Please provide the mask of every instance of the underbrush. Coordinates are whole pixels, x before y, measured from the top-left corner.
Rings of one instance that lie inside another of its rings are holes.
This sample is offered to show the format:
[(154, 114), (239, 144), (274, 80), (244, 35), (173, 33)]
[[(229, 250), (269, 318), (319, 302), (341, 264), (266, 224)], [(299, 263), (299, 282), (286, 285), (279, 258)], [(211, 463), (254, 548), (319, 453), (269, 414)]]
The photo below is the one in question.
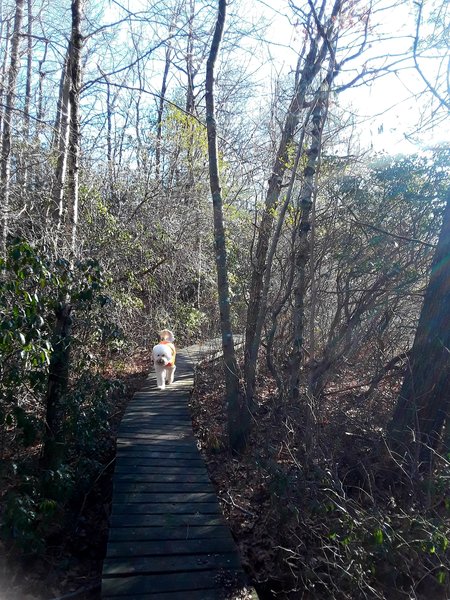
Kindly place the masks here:
[(261, 379), (254, 425), (246, 452), (239, 460), (228, 453), (225, 411), (222, 402), (223, 395), (217, 371), (199, 370), (192, 402), (194, 425), (224, 512), (239, 546), (244, 565), (254, 580), (262, 598), (347, 600), (372, 599), (398, 600), (402, 599), (443, 600), (450, 597), (450, 497), (449, 488), (450, 464), (443, 458), (437, 461), (435, 471), (424, 478), (408, 470), (389, 454), (383, 440), (383, 430), (395, 398), (395, 390), (384, 387), (370, 400), (338, 392), (328, 394), (320, 412), (321, 418), (317, 426), (317, 448), (313, 455), (306, 455), (301, 432), (301, 410), (277, 400), (273, 383), (269, 378)]
[[(2, 525), (0, 539), (0, 579), (2, 590), (0, 596), (2, 600), (48, 599), (77, 591), (76, 598), (82, 600), (94, 600), (100, 597), (101, 568), (107, 541), (115, 450), (116, 433), (127, 403), (133, 394), (141, 385), (149, 370), (148, 357), (144, 352), (121, 364), (124, 359), (117, 358), (100, 374), (85, 371), (72, 381), (71, 392), (67, 395), (66, 448), (64, 461), (59, 470), (45, 474), (47, 479), (43, 487), (39, 463), (41, 448), (38, 437), (33, 445), (24, 446), (16, 428), (2, 430), (0, 514)], [(52, 492), (50, 500), (46, 493), (50, 488)]]

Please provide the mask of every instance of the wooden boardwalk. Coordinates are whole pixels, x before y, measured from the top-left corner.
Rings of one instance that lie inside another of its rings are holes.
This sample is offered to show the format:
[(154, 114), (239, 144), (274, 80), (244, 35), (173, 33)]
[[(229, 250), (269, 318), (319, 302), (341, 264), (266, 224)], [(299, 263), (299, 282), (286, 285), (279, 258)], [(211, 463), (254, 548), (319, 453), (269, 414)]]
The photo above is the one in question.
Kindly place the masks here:
[(133, 600), (153, 599), (168, 600), (231, 600), (258, 597), (250, 587), (241, 566), (237, 550), (229, 530), (223, 519), (214, 489), (210, 481), (193, 433), (188, 405), (189, 395), (193, 385), (193, 368), (195, 363), (212, 349), (196, 346), (178, 352), (175, 382), (163, 391), (157, 390), (154, 375), (150, 375), (144, 388), (134, 396), (126, 411), (119, 430), (108, 547), (103, 567), (102, 599)]

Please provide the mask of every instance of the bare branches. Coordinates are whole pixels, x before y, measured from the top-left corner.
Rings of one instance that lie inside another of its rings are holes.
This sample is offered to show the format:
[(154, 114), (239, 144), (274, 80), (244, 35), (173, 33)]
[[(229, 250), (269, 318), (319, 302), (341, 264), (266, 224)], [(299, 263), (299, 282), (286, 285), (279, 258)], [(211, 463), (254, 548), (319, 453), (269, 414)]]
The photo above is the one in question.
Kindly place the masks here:
[[(418, 51), (420, 40), (420, 32), (422, 24), (423, 0), (416, 0), (415, 4), (418, 10), (416, 18), (416, 25), (413, 46), (413, 55), (414, 61), (417, 71), (429, 90), (438, 101), (444, 107), (450, 112), (450, 102), (449, 98), (450, 92), (449, 77), (449, 70), (447, 70), (447, 96), (444, 96), (439, 90), (436, 84), (433, 84), (425, 73), (420, 64)], [(448, 60), (450, 66), (450, 53), (448, 53)]]

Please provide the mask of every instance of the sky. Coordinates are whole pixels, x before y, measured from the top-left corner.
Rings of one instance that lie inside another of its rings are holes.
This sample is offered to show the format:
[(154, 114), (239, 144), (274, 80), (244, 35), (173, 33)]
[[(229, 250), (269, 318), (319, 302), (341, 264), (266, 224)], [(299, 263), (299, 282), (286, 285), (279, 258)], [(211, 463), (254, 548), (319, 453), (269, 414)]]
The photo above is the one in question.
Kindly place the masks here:
[[(358, 131), (358, 135), (352, 134), (353, 141), (358, 138), (360, 147), (364, 151), (396, 153), (411, 153), (422, 147), (450, 139), (450, 118), (439, 122), (435, 128), (422, 126), (431, 112), (431, 94), (420, 95), (425, 85), (418, 75), (411, 60), (399, 64), (396, 72), (377, 79), (373, 82), (343, 91), (334, 101), (343, 117), (354, 123)], [(260, 81), (272, 79), (274, 74), (287, 73), (295, 68), (298, 49), (301, 44), (302, 29), (295, 26), (287, 0), (230, 0), (228, 8), (229, 20), (238, 14), (244, 24), (255, 23), (262, 17), (270, 23), (264, 35), (269, 44), (262, 54), (255, 53), (250, 66)], [(342, 77), (340, 82), (351, 79), (354, 74), (362, 69), (365, 61), (371, 60), (380, 65), (394, 60), (411, 47), (415, 28), (415, 10), (413, 1), (402, 2), (395, 0), (374, 0), (375, 11), (372, 21), (371, 37), (382, 36), (384, 41), (375, 42), (367, 49), (362, 58), (350, 63), (354, 71)], [(135, 11), (148, 4), (148, 0), (123, 0), (123, 4), (128, 5)], [(116, 5), (111, 1), (105, 13), (105, 20), (113, 21), (118, 14)], [(431, 59), (424, 63), (432, 79), (438, 63)], [(438, 6), (441, 0), (427, 0), (427, 7)], [(154, 66), (155, 78), (159, 81), (158, 66)], [(449, 53), (449, 49), (442, 48), (441, 54)], [(269, 95), (271, 90), (269, 82), (266, 86)], [(249, 48), (256, 40), (248, 40)], [(429, 35), (430, 31), (424, 30), (424, 34)]]
[[(412, 60), (399, 64), (397, 72), (386, 75), (369, 84), (343, 91), (337, 100), (340, 108), (347, 117), (353, 117), (357, 125), (362, 149), (376, 152), (399, 153), (411, 153), (429, 145), (441, 142), (447, 142), (450, 138), (450, 119), (436, 121), (434, 126), (424, 126), (437, 102), (429, 93), (423, 95), (424, 83), (417, 73)], [(391, 62), (395, 57), (411, 48), (415, 29), (415, 20), (416, 10), (412, 2), (400, 2), (395, 5), (388, 1), (382, 0), (375, 3), (378, 8), (373, 21), (375, 25), (373, 34), (377, 31), (382, 34), (385, 41), (373, 44), (362, 60), (366, 61), (368, 56), (384, 55), (386, 62)], [(297, 42), (294, 29), (286, 16), (290, 11), (283, 0), (276, 2), (265, 2), (265, 0), (255, 0), (255, 5), (261, 9), (273, 23), (268, 31), (268, 37), (274, 41), (271, 51), (280, 63), (285, 62), (287, 67), (294, 68), (297, 55), (288, 48), (295, 47)], [(432, 81), (440, 62), (439, 58), (434, 59), (428, 52), (429, 58), (422, 61)], [(450, 47), (440, 49), (440, 55), (450, 57)], [(430, 28), (422, 27), (423, 35), (430, 35)], [(357, 61), (353, 64), (356, 70), (361, 70), (362, 64)], [(433, 4), (433, 0), (429, 0), (428, 7)]]

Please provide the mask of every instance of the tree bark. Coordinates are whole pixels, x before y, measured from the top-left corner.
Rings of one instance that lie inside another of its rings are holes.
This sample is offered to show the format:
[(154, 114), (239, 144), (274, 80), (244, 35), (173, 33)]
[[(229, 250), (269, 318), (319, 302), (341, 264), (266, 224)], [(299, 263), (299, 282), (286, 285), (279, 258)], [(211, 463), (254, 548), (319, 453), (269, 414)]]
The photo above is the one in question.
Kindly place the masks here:
[(67, 170), (70, 114), (70, 103), (69, 96), (70, 88), (69, 65), (71, 44), (69, 43), (61, 77), (54, 137), (53, 145), (57, 153), (57, 162), (54, 183), (52, 193), (52, 198), (53, 204), (52, 209), (53, 223), (56, 224), (58, 231), (61, 227), (64, 209), (64, 195)]
[(13, 112), (15, 103), (15, 96), (16, 86), (20, 65), (19, 49), (23, 16), (24, 0), (16, 0), (15, 14), (11, 45), (11, 53), (8, 77), (5, 107), (3, 121), (2, 144), (0, 160), (0, 204), (2, 212), (2, 251), (4, 256), (6, 253), (6, 247), (8, 234), (10, 194), (11, 158), (11, 132)]
[[(68, 384), (70, 368), (71, 330), (72, 323), (71, 316), (72, 309), (70, 294), (67, 292), (56, 311), (56, 320), (53, 336), (53, 350), (50, 363), (46, 402), (46, 432), (41, 464), (44, 469), (56, 470), (62, 462), (64, 439), (63, 425), (65, 416), (64, 399)], [(72, 28), (67, 61), (67, 76), (69, 92), (68, 100), (69, 108), (68, 171), (67, 176), (68, 202), (65, 240), (71, 267), (72, 269), (76, 250), (77, 219), (78, 207), (78, 179), (80, 144), (79, 99), (81, 83), (81, 52), (83, 39), (81, 33), (81, 16), (82, 0), (72, 0)]]
[(77, 231), (78, 219), (79, 187), (80, 130), (80, 120), (79, 113), (81, 82), (81, 56), (83, 41), (81, 30), (82, 8), (83, 0), (72, 0), (72, 15), (71, 54), (69, 65), (70, 90), (69, 95), (70, 115), (68, 165), (68, 216), (67, 223), (70, 246), (72, 257), (76, 252)]
[(450, 399), (450, 212), (450, 192), (447, 192), (442, 228), (431, 267), (431, 272), (411, 352), (410, 364), (401, 389), (393, 415), (388, 427), (388, 439), (390, 447), (398, 454), (418, 459), (422, 467), (427, 468), (432, 463), (434, 452), (440, 448), (442, 432), (445, 421), (449, 419)]
[(171, 59), (171, 44), (169, 41), (169, 45), (166, 50), (165, 57), (165, 63), (157, 112), (156, 144), (155, 149), (155, 175), (157, 180), (161, 181), (161, 160), (162, 138), (162, 127), (164, 106), (167, 89), (167, 85)]
[(314, 108), (312, 114), (312, 125), (310, 146), (306, 153), (307, 157), (302, 188), (300, 193), (299, 204), (301, 211), (297, 235), (297, 244), (294, 261), (296, 272), (296, 278), (294, 290), (293, 335), (292, 351), (289, 358), (289, 376), (290, 380), (289, 395), (294, 401), (299, 398), (300, 369), (303, 353), (305, 324), (306, 324), (304, 305), (308, 282), (307, 267), (311, 252), (311, 240), (310, 236), (313, 201), (316, 185), (316, 173), (321, 147), (322, 132), (325, 121), (327, 103), (332, 77), (332, 68), (328, 76), (322, 84), (316, 96)]
[(32, 66), (32, 56), (33, 46), (32, 42), (33, 28), (32, 1), (31, 0), (27, 0), (27, 14), (28, 18), (27, 29), (27, 57), (26, 80), (25, 92), (24, 111), (24, 130), (25, 138), (28, 142), (30, 133), (30, 114), (31, 92)]
[(221, 328), (228, 418), (229, 443), (232, 450), (238, 452), (242, 450), (246, 443), (249, 421), (249, 414), (240, 395), (238, 374), (231, 322), (227, 259), (224, 224), (223, 219), (223, 205), (219, 174), (218, 161), (217, 132), (215, 114), (214, 89), (214, 70), (224, 27), (226, 12), (226, 0), (219, 0), (219, 6), (217, 19), (209, 56), (207, 61), (206, 80), (206, 114), (210, 185), (213, 203), (215, 250)]
[(64, 419), (63, 400), (68, 387), (70, 351), (71, 323), (71, 306), (65, 301), (56, 311), (56, 320), (52, 340), (53, 349), (50, 361), (47, 392), (46, 397), (46, 429), (41, 460), (41, 467), (45, 470), (57, 470), (63, 458), (64, 450), (63, 423)]

